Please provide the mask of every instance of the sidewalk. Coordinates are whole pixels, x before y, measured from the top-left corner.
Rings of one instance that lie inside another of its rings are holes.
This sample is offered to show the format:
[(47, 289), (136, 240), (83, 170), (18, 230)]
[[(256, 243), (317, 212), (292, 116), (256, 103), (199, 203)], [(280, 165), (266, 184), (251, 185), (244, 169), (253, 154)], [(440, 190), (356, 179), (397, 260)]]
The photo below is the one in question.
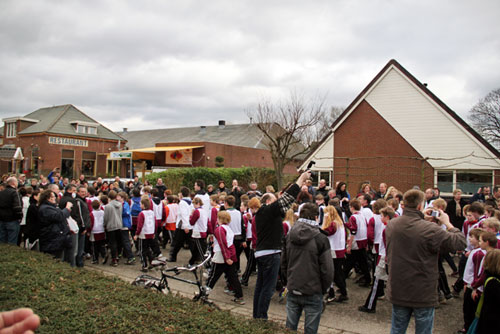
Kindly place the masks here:
[[(387, 334), (390, 330), (391, 304), (384, 300), (380, 300), (377, 304), (377, 313), (373, 314), (360, 313), (356, 308), (363, 304), (369, 292), (369, 288), (362, 288), (355, 285), (352, 279), (347, 279), (349, 301), (339, 304), (328, 304), (321, 318), (319, 333), (346, 334)], [(248, 288), (243, 286), (243, 292), (246, 305), (237, 305), (231, 301), (231, 297), (223, 292), (224, 282), (222, 276), (209, 297), (222, 309), (248, 317), (252, 317), (253, 294), (256, 276), (251, 276)], [(462, 298), (448, 300), (447, 304), (436, 310), (434, 333), (447, 333), (456, 332), (463, 325), (462, 314)], [(117, 276), (130, 283), (141, 274), (139, 258), (137, 264), (129, 266), (121, 263), (117, 268), (109, 265), (91, 265), (90, 261), (86, 261), (86, 267), (94, 270), (98, 270), (108, 275)], [(279, 304), (277, 293), (272, 299), (269, 311), (269, 318), (284, 325), (286, 318), (286, 309), (285, 304)], [(173, 292), (189, 298), (193, 297), (197, 290), (195, 286), (169, 279), (169, 285)], [(188, 250), (180, 250), (177, 263), (171, 265), (185, 265), (188, 261), (190, 254)], [(414, 332), (414, 324), (412, 320), (408, 329), (408, 333)], [(243, 253), (241, 259), (243, 268), (246, 263), (246, 259)], [(159, 277), (159, 273), (152, 269), (149, 274)], [(191, 279), (192, 275), (181, 274), (182, 276)], [(168, 254), (168, 248), (163, 251), (164, 256)], [(302, 315), (300, 327), (304, 325)]]

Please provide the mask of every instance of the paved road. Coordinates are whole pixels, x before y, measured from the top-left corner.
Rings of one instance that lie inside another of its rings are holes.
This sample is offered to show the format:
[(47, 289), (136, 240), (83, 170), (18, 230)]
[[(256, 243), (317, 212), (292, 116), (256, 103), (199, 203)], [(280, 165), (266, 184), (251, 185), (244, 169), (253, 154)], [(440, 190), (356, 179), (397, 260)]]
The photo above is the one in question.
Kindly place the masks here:
[[(390, 324), (391, 304), (384, 300), (378, 301), (376, 314), (369, 314), (358, 312), (357, 307), (363, 304), (370, 290), (356, 286), (353, 279), (347, 279), (349, 301), (339, 304), (328, 304), (322, 316), (319, 333), (374, 334), (384, 334), (390, 332)], [(441, 334), (455, 333), (463, 325), (462, 314), (462, 297), (449, 300), (446, 305), (442, 305), (436, 311), (434, 333)], [(249, 286), (242, 288), (246, 305), (237, 305), (232, 302), (230, 297), (223, 292), (224, 284), (223, 278), (220, 279), (210, 297), (215, 303), (223, 309), (229, 310), (234, 313), (252, 317), (252, 309), (253, 293), (256, 277), (251, 275)], [(140, 263), (130, 266), (121, 264), (117, 267), (112, 267), (108, 265), (91, 265), (89, 260), (85, 263), (90, 268), (99, 270), (107, 274), (118, 276), (127, 281), (131, 281), (140, 274)], [(285, 304), (279, 304), (277, 293), (272, 298), (269, 314), (270, 318), (276, 321), (284, 323), (286, 316)], [(184, 283), (171, 280), (169, 283), (173, 291), (189, 297), (193, 296), (198, 288)], [(183, 265), (187, 263), (190, 255), (188, 250), (181, 250), (176, 265)], [(414, 333), (413, 319), (407, 333)], [(242, 269), (246, 263), (245, 255), (242, 253)], [(154, 276), (160, 276), (153, 270), (149, 272)], [(164, 253), (168, 255), (168, 246)], [(450, 284), (455, 280), (451, 279)]]

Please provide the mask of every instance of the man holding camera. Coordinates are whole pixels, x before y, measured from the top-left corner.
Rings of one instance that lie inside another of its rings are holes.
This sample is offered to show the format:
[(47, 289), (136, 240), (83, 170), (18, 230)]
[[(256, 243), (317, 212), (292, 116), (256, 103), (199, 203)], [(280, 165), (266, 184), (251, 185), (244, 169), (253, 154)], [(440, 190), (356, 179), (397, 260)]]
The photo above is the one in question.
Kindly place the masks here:
[(253, 317), (267, 320), (269, 305), (276, 286), (280, 264), (280, 255), (282, 247), (283, 231), (283, 225), (282, 221), (285, 214), (293, 203), (299, 192), (301, 187), (310, 176), (310, 172), (306, 171), (300, 175), (296, 183), (292, 185), (277, 199), (275, 195), (271, 193), (264, 194), (261, 199), (262, 205), (255, 215), (256, 230), (257, 238), (255, 257), (258, 269), (257, 281), (255, 288), (253, 304)]
[(450, 223), (448, 215), (441, 210), (433, 214), (431, 210), (427, 210), (424, 215), (425, 195), (421, 190), (411, 189), (404, 194), (404, 208), (402, 216), (392, 219), (388, 224), (386, 229), (387, 251), (387, 259), (389, 270), (389, 276), (387, 294), (389, 300), (393, 305), (391, 334), (405, 333), (412, 314), (414, 312), (416, 325), (416, 333), (432, 333), (435, 307), (438, 303), (437, 285), (439, 276), (437, 263), (440, 251), (445, 252), (454, 252), (466, 248), (466, 241), (464, 235)]

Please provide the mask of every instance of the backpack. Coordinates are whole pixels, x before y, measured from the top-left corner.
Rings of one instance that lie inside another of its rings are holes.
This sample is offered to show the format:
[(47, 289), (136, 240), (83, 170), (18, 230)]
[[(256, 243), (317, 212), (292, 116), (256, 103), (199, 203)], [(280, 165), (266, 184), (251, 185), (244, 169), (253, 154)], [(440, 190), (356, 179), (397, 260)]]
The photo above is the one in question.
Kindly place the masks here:
[(141, 211), (141, 207), (140, 203), (141, 199), (140, 197), (132, 197), (131, 215), (133, 217), (137, 217), (142, 210)]

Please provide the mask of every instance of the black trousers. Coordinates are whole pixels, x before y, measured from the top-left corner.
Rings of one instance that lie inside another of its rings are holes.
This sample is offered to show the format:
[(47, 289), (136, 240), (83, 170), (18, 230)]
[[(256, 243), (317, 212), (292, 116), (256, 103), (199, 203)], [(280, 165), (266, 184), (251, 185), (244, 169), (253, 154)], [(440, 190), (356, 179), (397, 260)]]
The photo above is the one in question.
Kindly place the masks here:
[(240, 256), (244, 249), (242, 245), (242, 243), (246, 241), (245, 239), (237, 239), (235, 238), (233, 242), (233, 243), (235, 247), (237, 260), (236, 263), (236, 271), (238, 272), (240, 269)]
[(207, 281), (207, 286), (212, 289), (213, 289), (216, 283), (220, 277), (224, 272), (230, 285), (235, 293), (235, 298), (242, 298), (243, 296), (241, 285), (238, 279), (237, 275), (236, 262), (233, 262), (233, 264), (229, 265), (225, 263), (221, 264), (219, 263), (212, 263), (212, 267), (210, 271), (209, 277)]
[(193, 248), (192, 256), (191, 257), (188, 264), (192, 265), (196, 263), (198, 261), (202, 261), (207, 248), (207, 245), (206, 238), (192, 238)]
[(333, 259), (334, 271), (334, 282), (335, 284), (340, 290), (341, 295), (346, 296), (347, 296), (346, 284), (345, 280), (344, 271), (345, 258), (335, 258)]
[(472, 289), (468, 287), (465, 291), (464, 296), (463, 302), (463, 306), (464, 326), (465, 330), (468, 330), (473, 321), (474, 321), (476, 309), (479, 302), (479, 297), (475, 302), (472, 298)]
[(443, 266), (443, 258), (439, 255), (438, 262), (439, 279), (438, 286), (439, 290), (441, 290), (445, 296), (450, 295), (451, 292), (449, 287), (447, 278), (446, 273)]
[(366, 284), (371, 282), (371, 278), (368, 266), (366, 249), (359, 249), (357, 250), (351, 250), (351, 254), (346, 254), (346, 259), (344, 267), (344, 274), (346, 278), (352, 268), (358, 263), (359, 268)]
[(241, 281), (248, 284), (249, 278), (252, 272), (255, 272), (256, 268), (255, 251), (256, 250), (250, 249), (249, 245), (249, 243), (246, 249), (248, 249), (248, 252), (247, 263), (245, 271), (242, 276)]
[(114, 262), (118, 260), (118, 242), (121, 241), (121, 230), (116, 230), (112, 231), (106, 232), (106, 234), (111, 252), (111, 256)]
[(459, 277), (454, 284), (453, 287), (456, 292), (459, 292), (464, 289), (462, 288), (464, 287), (463, 276), (465, 269), (465, 268), (467, 261), (467, 257), (465, 256), (465, 252), (463, 252), (459, 262), (458, 272), (459, 270)]
[(100, 254), (103, 259), (104, 259), (106, 255), (106, 251), (105, 247), (106, 241), (105, 239), (101, 240), (96, 240), (92, 242), (92, 249), (93, 261), (98, 261), (99, 257)]
[(170, 254), (169, 256), (171, 260), (176, 261), (177, 255), (179, 251), (184, 245), (184, 243), (188, 243), (192, 256), (194, 252), (193, 242), (191, 237), (192, 233), (191, 229), (187, 234), (183, 229), (177, 228), (174, 237), (174, 241), (172, 246), (170, 250)]
[(384, 295), (384, 281), (379, 279), (375, 277), (374, 280), (371, 290), (364, 305), (367, 309), (374, 310), (376, 310), (376, 305), (378, 297)]
[(154, 243), (154, 239), (138, 239), (138, 243), (141, 259), (143, 269), (144, 268), (145, 268), (152, 262), (154, 257), (153, 256), (152, 247)]

